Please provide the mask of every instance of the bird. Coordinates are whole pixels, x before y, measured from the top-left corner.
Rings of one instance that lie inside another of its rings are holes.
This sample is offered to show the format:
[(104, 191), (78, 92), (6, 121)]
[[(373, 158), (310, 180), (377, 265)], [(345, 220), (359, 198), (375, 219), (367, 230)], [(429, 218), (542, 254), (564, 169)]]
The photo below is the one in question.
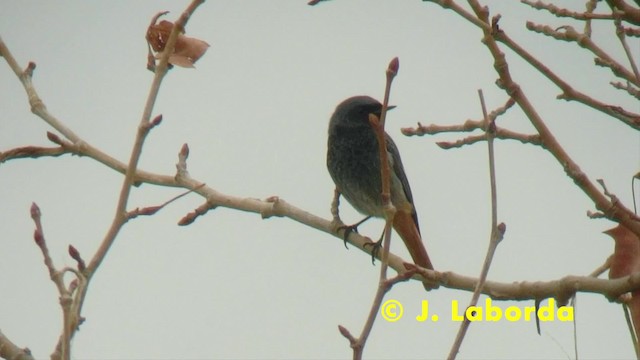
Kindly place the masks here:
[[(328, 171), (338, 191), (358, 212), (369, 217), (385, 217), (381, 193), (382, 189), (380, 157), (377, 137), (369, 121), (369, 114), (374, 114), (379, 117), (382, 109), (382, 104), (374, 98), (367, 96), (353, 96), (342, 101), (336, 108), (330, 119), (328, 129), (327, 156), (326, 160)], [(409, 182), (404, 169), (398, 148), (390, 136), (385, 131), (385, 138), (391, 178), (390, 189), (391, 201), (396, 210), (392, 226), (402, 239), (416, 265), (433, 270), (433, 266), (422, 240), (418, 219)], [(424, 286), (428, 289), (434, 288), (425, 282)]]

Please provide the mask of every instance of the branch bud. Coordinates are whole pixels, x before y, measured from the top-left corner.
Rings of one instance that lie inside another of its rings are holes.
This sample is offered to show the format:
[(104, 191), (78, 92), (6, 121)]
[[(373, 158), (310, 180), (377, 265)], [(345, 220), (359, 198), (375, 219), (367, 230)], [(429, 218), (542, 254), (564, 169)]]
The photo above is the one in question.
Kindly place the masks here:
[(54, 143), (62, 146), (62, 141), (59, 136), (51, 132), (47, 131), (47, 139)]
[(399, 59), (398, 57), (394, 57), (390, 62), (387, 69), (387, 75), (394, 77), (396, 76), (399, 70)]
[(151, 126), (154, 127), (158, 125), (162, 122), (163, 117), (162, 114), (160, 114), (154, 118), (151, 122)]
[(43, 235), (37, 228), (34, 232), (34, 240), (37, 245), (41, 248), (43, 248), (45, 245), (45, 240)]
[(35, 202), (32, 202), (31, 209), (30, 207), (31, 218), (35, 221), (40, 219), (41, 217), (41, 212), (38, 206)]
[(81, 257), (80, 253), (79, 252), (73, 245), (69, 245), (68, 248), (68, 252), (71, 257), (77, 262), (78, 266), (78, 270), (83, 271), (85, 268), (85, 263)]
[(187, 143), (184, 143), (182, 147), (179, 154), (180, 157), (185, 159), (186, 160), (188, 158), (189, 154), (189, 148)]

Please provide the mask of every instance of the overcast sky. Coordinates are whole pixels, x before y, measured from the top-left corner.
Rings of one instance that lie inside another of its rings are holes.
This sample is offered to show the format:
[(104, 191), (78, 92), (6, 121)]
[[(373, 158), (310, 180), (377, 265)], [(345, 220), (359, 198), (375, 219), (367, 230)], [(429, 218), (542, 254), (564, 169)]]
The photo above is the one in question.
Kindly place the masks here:
[[(488, 50), (480, 43), (482, 32), (453, 13), (425, 1), (330, 1), (311, 8), (303, 1), (210, 1), (201, 6), (187, 25), (187, 33), (212, 45), (195, 69), (175, 68), (164, 81), (154, 113), (165, 119), (148, 137), (139, 167), (172, 176), (180, 147), (187, 142), (191, 150), (188, 166), (192, 177), (225, 194), (262, 199), (274, 195), (327, 220), (334, 186), (325, 166), (327, 124), (334, 107), (346, 97), (363, 94), (382, 99), (386, 64), (398, 55), (401, 69), (392, 89), (391, 102), (398, 106), (388, 117), (387, 130), (399, 146), (414, 195), (423, 236), (436, 269), (474, 276), (479, 273), (488, 242), (490, 215), (487, 151), (485, 142), (455, 150), (440, 150), (434, 142), (461, 138), (465, 134), (448, 134), (435, 137), (404, 137), (398, 129), (418, 123), (456, 124), (482, 116), (476, 89), (483, 89), (489, 110), (504, 104), (508, 97), (494, 83), (497, 77)], [(175, 224), (204, 200), (191, 194), (151, 217), (135, 219), (126, 225), (91, 284), (83, 314), (87, 319), (73, 341), (73, 359), (226, 358), (342, 359), (352, 357), (348, 342), (338, 333), (338, 323), (359, 334), (376, 290), (379, 267), (371, 265), (370, 256), (352, 247), (346, 251), (341, 240), (284, 218), (261, 219), (259, 215), (219, 207), (185, 228)], [(5, 2), (0, 21), (0, 34), (21, 65), (36, 61), (34, 83), (49, 110), (83, 139), (124, 162), (128, 157), (153, 74), (146, 70), (145, 29), (155, 12), (169, 10), (168, 20), (176, 19), (188, 1), (46, 2)], [(88, 158), (67, 157), (9, 161), (0, 165), (0, 285), (0, 330), (20, 346), (29, 347), (37, 358), (48, 358), (59, 337), (62, 318), (55, 289), (32, 238), (31, 201), (40, 204), (48, 246), (56, 266), (75, 266), (66, 249), (71, 243), (88, 259), (94, 254), (112, 219), (123, 176)], [(488, 279), (502, 282), (555, 280), (567, 275), (586, 275), (603, 263), (613, 250), (613, 241), (601, 232), (615, 225), (610, 221), (589, 219), (585, 213), (595, 207), (564, 173), (562, 166), (541, 148), (510, 141), (496, 142), (499, 218), (508, 228), (495, 257)], [(575, 103), (556, 100), (559, 90), (504, 47), (512, 74), (561, 143), (591, 179), (602, 178), (626, 205), (631, 206), (631, 177), (640, 167), (639, 133), (619, 121)], [(555, 18), (514, 1), (487, 1), (493, 14), (502, 13), (501, 28), (579, 90), (607, 102), (640, 113), (638, 102), (607, 85), (615, 77), (606, 69), (593, 66), (593, 56), (573, 44), (554, 41), (525, 29), (526, 20), (557, 26), (572, 24), (581, 32), (581, 23)], [(397, 285), (385, 298), (401, 300), (407, 313), (417, 313), (424, 298), (442, 315), (439, 323), (418, 323), (409, 316), (392, 324), (378, 317), (365, 351), (365, 358), (443, 358), (448, 352), (460, 324), (446, 319), (453, 299), (466, 305), (472, 294), (443, 288), (425, 294), (420, 282), (413, 281)], [(573, 358), (573, 323), (543, 323), (540, 337), (533, 322), (473, 323), (458, 358)], [(580, 358), (634, 358), (621, 307), (600, 295), (580, 294), (576, 311), (578, 345)], [(51, 146), (44, 135), (52, 129), (29, 111), (28, 101), (20, 83), (3, 60), (0, 66), (0, 151), (27, 145)], [(129, 208), (161, 204), (182, 191), (145, 185), (134, 189)], [(594, 22), (594, 40), (621, 62), (627, 64), (610, 22)], [(527, 134), (534, 129), (516, 106), (497, 121), (499, 125)], [(363, 226), (360, 232), (375, 239), (384, 223), (376, 219)], [(341, 210), (344, 222), (353, 223), (362, 217), (344, 201)], [(409, 259), (400, 241), (395, 236), (391, 251)], [(499, 306), (532, 306), (532, 302), (501, 302)], [(585, 5), (565, 0), (579, 10)], [(631, 45), (639, 59), (637, 40)]]

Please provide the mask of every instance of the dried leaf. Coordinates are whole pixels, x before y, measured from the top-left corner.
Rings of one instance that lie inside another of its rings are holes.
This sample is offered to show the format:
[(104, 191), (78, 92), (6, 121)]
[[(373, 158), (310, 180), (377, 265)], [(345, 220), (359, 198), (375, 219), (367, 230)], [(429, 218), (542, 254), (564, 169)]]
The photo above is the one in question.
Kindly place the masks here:
[[(173, 52), (169, 58), (169, 63), (177, 66), (186, 67), (194, 67), (195, 62), (204, 55), (210, 45), (206, 42), (199, 39), (188, 37), (179, 33)], [(174, 26), (172, 22), (163, 20), (158, 23), (152, 23), (147, 30), (146, 39), (150, 46), (156, 53), (155, 58), (159, 58), (161, 52), (164, 50), (171, 32)]]
[(640, 271), (640, 239), (632, 232), (622, 225), (619, 225), (604, 232), (606, 234), (612, 237), (615, 242), (614, 252), (609, 271), (609, 277), (612, 279), (626, 276), (636, 272)]
[[(636, 272), (640, 271), (640, 239), (632, 232), (627, 228), (621, 225), (615, 227), (604, 232), (605, 234), (609, 235), (614, 239), (615, 243), (614, 253), (612, 257), (609, 272), (609, 278), (613, 279), (626, 276)], [(631, 292), (631, 297), (626, 297), (625, 302), (630, 311), (633, 324), (636, 334), (640, 333), (640, 289)]]

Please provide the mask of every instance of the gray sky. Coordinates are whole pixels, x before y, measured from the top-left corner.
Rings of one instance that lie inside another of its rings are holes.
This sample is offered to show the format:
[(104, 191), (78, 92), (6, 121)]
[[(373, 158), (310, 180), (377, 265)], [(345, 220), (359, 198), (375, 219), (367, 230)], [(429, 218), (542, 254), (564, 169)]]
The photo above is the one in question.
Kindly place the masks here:
[[(390, 100), (399, 107), (388, 117), (387, 129), (398, 145), (411, 183), (426, 245), (436, 268), (476, 277), (484, 258), (489, 233), (490, 211), (486, 143), (455, 150), (441, 151), (434, 141), (459, 139), (460, 134), (406, 138), (398, 129), (420, 123), (456, 124), (481, 115), (476, 89), (482, 88), (489, 109), (503, 105), (507, 96), (493, 84), (497, 76), (478, 29), (437, 5), (415, 1), (332, 1), (311, 8), (302, 1), (208, 2), (201, 6), (188, 24), (187, 33), (212, 45), (195, 70), (173, 69), (165, 80), (153, 114), (164, 114), (164, 122), (149, 135), (140, 164), (141, 169), (172, 175), (181, 144), (190, 144), (189, 170), (193, 177), (226, 194), (258, 198), (276, 195), (305, 210), (328, 218), (333, 186), (325, 166), (326, 126), (336, 104), (348, 96), (364, 94), (382, 99), (386, 64), (395, 56), (400, 57), (400, 69)], [(379, 267), (371, 266), (370, 257), (354, 248), (345, 251), (342, 241), (286, 219), (261, 220), (259, 215), (218, 208), (187, 227), (177, 227), (177, 220), (203, 202), (192, 194), (151, 217), (127, 223), (91, 285), (83, 314), (87, 319), (73, 341), (74, 358), (119, 359), (142, 358), (351, 358), (349, 344), (337, 331), (338, 323), (359, 334), (373, 299)], [(146, 69), (145, 30), (153, 14), (168, 9), (173, 21), (187, 5), (187, 1), (53, 2), (6, 2), (0, 22), (0, 34), (20, 63), (37, 62), (34, 83), (50, 111), (91, 144), (122, 160), (127, 160), (152, 77)], [(60, 334), (61, 318), (56, 292), (33, 240), (29, 206), (35, 200), (42, 210), (46, 238), (56, 266), (75, 265), (65, 249), (72, 243), (89, 260), (111, 222), (123, 176), (89, 159), (65, 156), (57, 158), (12, 161), (0, 165), (0, 211), (3, 233), (0, 243), (0, 329), (20, 346), (28, 346), (38, 358), (48, 357)], [(496, 142), (499, 208), (499, 220), (507, 224), (507, 233), (497, 252), (488, 278), (501, 282), (550, 280), (569, 275), (586, 275), (605, 261), (613, 249), (613, 241), (600, 232), (614, 226), (610, 221), (588, 219), (585, 212), (595, 207), (550, 155), (537, 147), (508, 141)], [(554, 99), (560, 91), (504, 48), (513, 75), (562, 144), (591, 179), (604, 178), (609, 189), (631, 207), (630, 177), (640, 166), (639, 134), (620, 122), (577, 104)], [(403, 302), (406, 313), (417, 313), (423, 298), (442, 316), (438, 323), (417, 323), (410, 316), (391, 324), (378, 317), (365, 351), (365, 358), (442, 358), (447, 354), (460, 324), (447, 320), (452, 299), (466, 306), (472, 294), (443, 288), (426, 294), (418, 281), (400, 284), (385, 297)], [(490, 1), (491, 14), (502, 13), (501, 28), (581, 91), (638, 113), (639, 104), (607, 84), (614, 79), (608, 69), (593, 67), (593, 56), (568, 43), (559, 43), (525, 30), (526, 20), (557, 26), (576, 23), (538, 12), (516, 2)], [(573, 324), (543, 323), (540, 337), (533, 322), (473, 323), (458, 358), (565, 358), (573, 356)], [(634, 356), (621, 307), (598, 295), (579, 294), (576, 312), (579, 350), (582, 358), (630, 358)], [(4, 61), (0, 67), (0, 150), (27, 145), (51, 145), (46, 139), (47, 124), (30, 113), (26, 95)], [(181, 191), (145, 185), (134, 190), (129, 208), (161, 204)], [(594, 22), (594, 39), (626, 65), (610, 23)], [(498, 120), (501, 126), (531, 134), (532, 128), (520, 110), (515, 107)], [(384, 226), (380, 220), (367, 223), (360, 231), (374, 239)], [(348, 224), (362, 218), (344, 201), (341, 215)], [(409, 258), (396, 236), (391, 251)], [(533, 303), (505, 302), (498, 306), (529, 306)]]

